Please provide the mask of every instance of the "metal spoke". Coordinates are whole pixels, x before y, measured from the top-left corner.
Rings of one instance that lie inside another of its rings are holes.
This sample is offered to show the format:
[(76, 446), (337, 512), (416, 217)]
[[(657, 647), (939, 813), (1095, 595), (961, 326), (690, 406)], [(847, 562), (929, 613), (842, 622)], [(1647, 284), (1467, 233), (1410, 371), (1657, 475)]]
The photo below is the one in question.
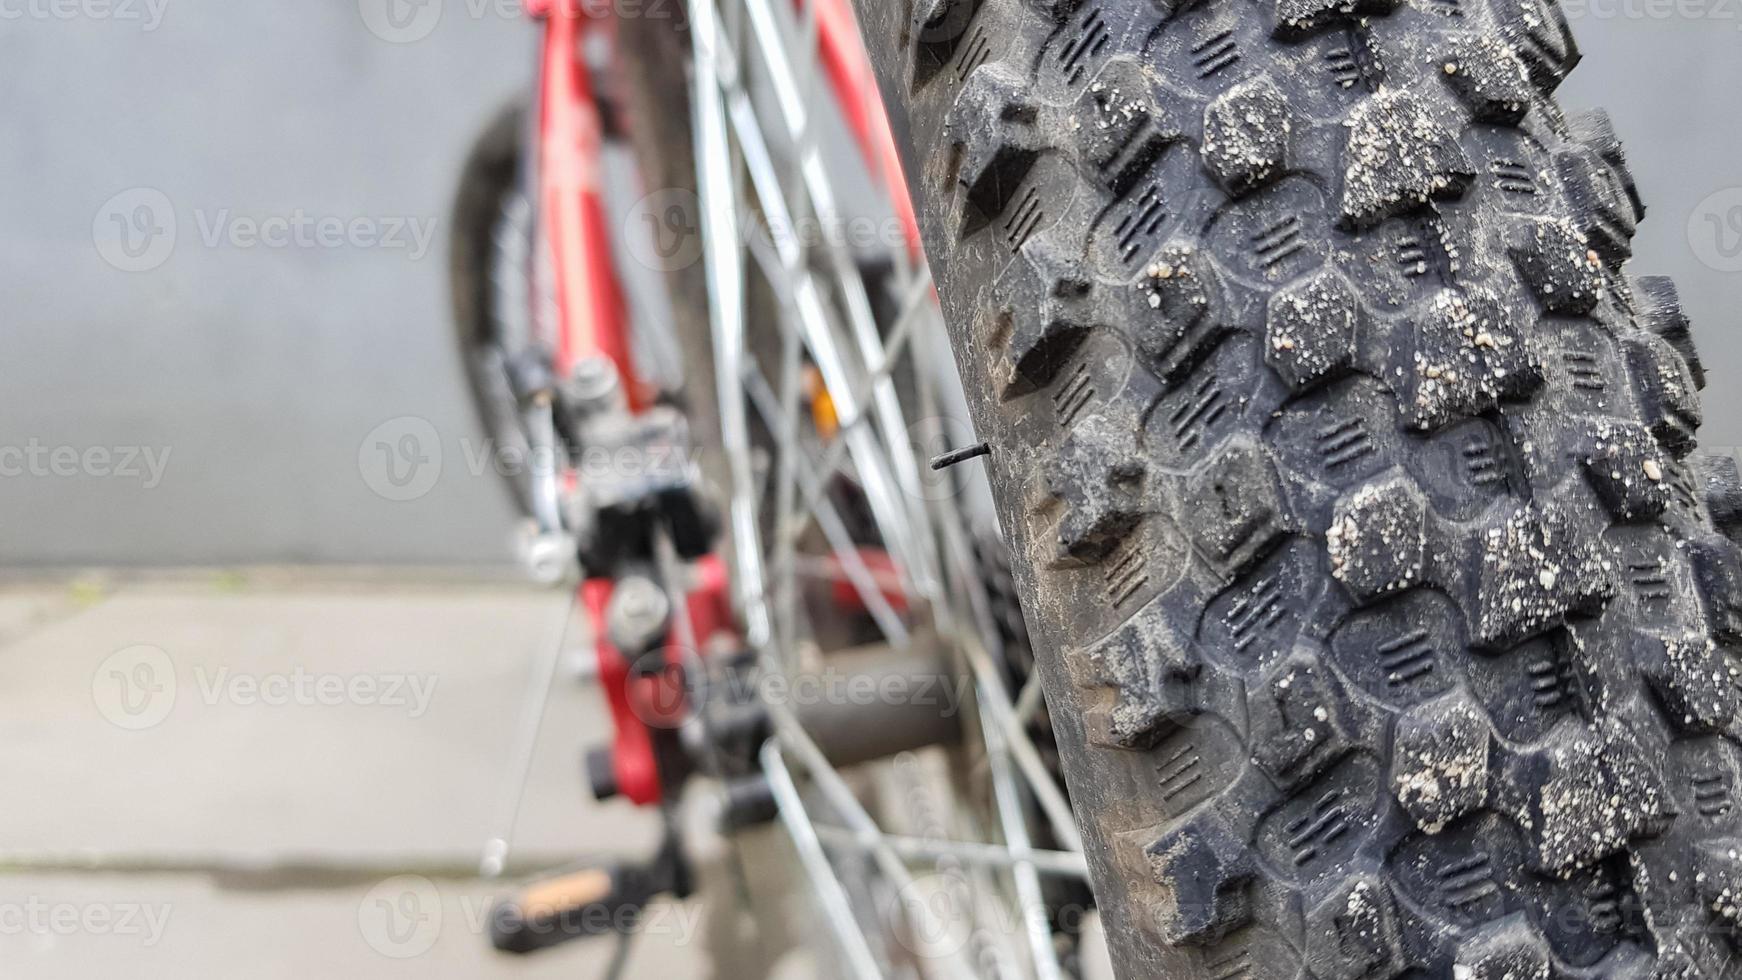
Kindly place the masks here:
[(1026, 727), (1034, 718), (1040, 707), (1044, 703), (1042, 686), (1039, 679), (1040, 675), (1037, 671), (1030, 674), (1018, 695), (1013, 711), (1018, 723)]
[(966, 638), (963, 645), (978, 680), (987, 690), (986, 702), (993, 722), (1010, 744), (1013, 758), (1026, 780), (1031, 791), (1062, 843), (1070, 850), (1081, 851), (1083, 847), (1075, 820), (1053, 774), (1048, 770), (1022, 728), (1016, 721), (1002, 685), (977, 638)]
[[(923, 268), (906, 277), (902, 293), (901, 311), (890, 328), (878, 358), (866, 368), (869, 382), (881, 382), (887, 379), (905, 352), (911, 335), (916, 332), (918, 323), (929, 318), (941, 328), (941, 314), (934, 301), (932, 280), (928, 269)], [(752, 239), (748, 244), (748, 251), (771, 284), (781, 291), (781, 301), (789, 306), (793, 303), (791, 287), (782, 281), (786, 271), (778, 255), (769, 255), (769, 246), (759, 239)]]
[(794, 843), (802, 865), (817, 892), (825, 919), (842, 941), (843, 951), (854, 974), (868, 980), (879, 980), (883, 973), (855, 916), (849, 898), (832, 868), (806, 812), (802, 799), (783, 760), (776, 740), (768, 740), (760, 754), (760, 760), (783, 822)]
[[(774, 235), (774, 245), (787, 278), (800, 331), (830, 393), (844, 415), (858, 415), (860, 402), (850, 369), (836, 338), (823, 292), (804, 260), (804, 252), (791, 235)], [(724, 117), (730, 121), (740, 155), (760, 205), (773, 228), (796, 228), (753, 106), (739, 76), (737, 64), (721, 46), (712, 46), (718, 57), (697, 66), (697, 79), (716, 78), (724, 99)], [(887, 469), (893, 455), (879, 451), (876, 432), (853, 426), (842, 431), (860, 468), (869, 504), (898, 566), (910, 571), (926, 567), (914, 547), (909, 510), (904, 504), (901, 487)]]
[[(744, 262), (739, 246), (739, 229), (725, 114), (717, 84), (716, 54), (721, 51), (714, 5), (710, 0), (698, 0), (689, 7), (694, 62), (693, 105), (703, 252), (710, 299), (709, 312), (717, 376), (723, 380), (739, 378), (746, 348)], [(735, 384), (720, 384), (718, 393), (722, 442), (733, 486), (729, 508), (734, 566), (750, 641), (759, 646), (769, 642), (771, 627), (767, 608), (751, 467), (751, 447), (746, 409)]]
[(951, 594), (967, 597), (972, 607), (969, 620), (977, 624), (977, 630), (950, 629), (980, 686), (992, 728), (996, 727), (1008, 745), (1014, 761), (1058, 839), (1070, 850), (1081, 851), (1083, 845), (1068, 802), (1027, 734), (1025, 723), (1017, 714), (1006, 687), (981, 638), (997, 636), (985, 604), (987, 600), (960, 523), (945, 520), (936, 523), (945, 540), (945, 553), (952, 557), (954, 584)]
[[(827, 445), (819, 461), (809, 462), (797, 444), (796, 412), (783, 396), (778, 399), (754, 362), (746, 362), (739, 382), (744, 385), (751, 402), (774, 437), (783, 468), (789, 459), (795, 462), (801, 496), (796, 502), (783, 497), (777, 505), (775, 539), (770, 543), (766, 574), (780, 579), (797, 562), (795, 546), (807, 515), (817, 518), (835, 554), (848, 567), (851, 583), (886, 638), (898, 646), (906, 646), (908, 632), (879, 586), (874, 589), (864, 563), (827, 495), (827, 481), (847, 458), (845, 443), (838, 438)], [(928, 273), (911, 278), (901, 313), (890, 330), (884, 361), (874, 368), (874, 376), (890, 371), (927, 311), (936, 312), (930, 300), (931, 282)], [(754, 259), (769, 266), (776, 263), (756, 241), (748, 249)], [(870, 416), (865, 413), (838, 421), (841, 431), (865, 424)], [(913, 594), (898, 572), (891, 587)]]
[[(910, 863), (930, 863), (942, 860), (956, 860), (966, 865), (999, 868), (1011, 868), (1018, 860), (1011, 848), (1004, 844), (916, 837), (882, 832), (876, 838)], [(1081, 853), (1042, 849), (1029, 849), (1024, 859), (1038, 871), (1062, 877), (1086, 878), (1088, 874), (1086, 861)], [(868, 852), (873, 844), (848, 829), (818, 824), (814, 830), (825, 845)]]
[[(898, 891), (915, 892), (915, 883), (899, 856), (885, 843), (875, 822), (862, 806), (850, 788), (831, 765), (787, 705), (771, 701), (768, 706), (779, 743), (794, 752), (827, 802), (860, 838), (868, 842), (872, 858)], [(765, 652), (758, 658), (766, 667), (778, 667)], [(934, 913), (924, 902), (916, 906), (928, 917)], [(959, 964), (951, 964), (958, 973), (961, 969)]]
[(983, 692), (978, 697), (996, 807), (1001, 827), (1015, 862), (1011, 870), (1015, 886), (1019, 913), (1026, 933), (1037, 980), (1058, 980), (1060, 972), (1036, 867), (1033, 861), (1030, 839), (1010, 763), (1007, 742), (986, 708), (988, 701)]
[[(936, 307), (931, 302), (932, 283), (928, 272), (910, 280), (903, 295), (902, 310), (890, 330), (888, 339), (878, 351), (878, 355), (869, 365), (869, 377), (873, 383), (888, 384), (894, 367), (904, 353), (910, 336), (923, 313), (937, 313)], [(897, 453), (910, 459), (914, 456), (909, 447), (897, 448)]]
[[(840, 213), (828, 171), (817, 149), (805, 104), (807, 88), (799, 83), (767, 0), (744, 0), (753, 32), (799, 163), (812, 213), (824, 220)], [(867, 367), (877, 362), (882, 344), (861, 275), (844, 245), (825, 235), (823, 245), (843, 296), (854, 338)], [(897, 479), (913, 500), (921, 499), (917, 463), (898, 443), (906, 429), (896, 389), (886, 378), (873, 380), (873, 399), (895, 467)], [(930, 587), (921, 590), (929, 595), (934, 587), (935, 564), (926, 553), (927, 565), (919, 570)], [(814, 20), (814, 12), (805, 4), (807, 19)], [(814, 45), (801, 49), (814, 53)]]
[[(800, 87), (808, 101), (822, 76), (818, 69), (819, 57), (820, 21), (817, 5), (809, 0), (798, 0), (800, 21), (794, 37), (795, 49), (803, 53), (803, 77)], [(815, 131), (807, 127), (802, 142), (795, 140), (793, 157), (788, 166), (795, 176), (801, 171), (804, 160), (815, 144)]]
[[(766, 426), (775, 433), (778, 445), (776, 482), (774, 539), (771, 558), (780, 590), (776, 613), (781, 637), (792, 637), (796, 626), (797, 600), (792, 559), (797, 547), (797, 533), (794, 529), (802, 520), (794, 508), (793, 499), (798, 482), (798, 470), (802, 461), (796, 449), (800, 390), (801, 347), (797, 332), (783, 329), (781, 337), (780, 390), (776, 417), (770, 419), (766, 406), (757, 406)], [(797, 653), (797, 644), (786, 643), (787, 660), (793, 666)], [(752, 361), (748, 369), (760, 382), (761, 374)]]
[[(796, 241), (794, 215), (816, 218), (827, 231), (840, 203), (818, 145), (811, 89), (816, 83), (816, 12), (802, 0), (795, 32), (767, 0), (744, 0), (723, 13), (719, 0), (695, 0), (689, 5), (694, 63), (694, 136), (723, 450), (729, 467), (733, 576), (759, 670), (786, 675), (809, 627), (797, 581), (826, 553), (893, 647), (911, 644), (910, 610), (923, 610), (933, 628), (959, 651), (960, 672), (972, 678), (985, 762), (970, 784), (990, 791), (923, 836), (885, 835), (848, 781), (832, 767), (789, 704), (766, 704), (773, 734), (759, 756), (786, 828), (854, 977), (880, 976), (882, 946), (854, 907), (853, 858), (867, 859), (878, 881), (904, 894), (918, 894), (909, 863), (960, 870), (979, 938), (968, 950), (933, 961), (934, 972), (967, 978), (986, 954), (1011, 967), (1024, 957), (1013, 929), (980, 930), (1015, 901), (1036, 980), (1056, 980), (1061, 975), (1039, 876), (1087, 877), (1082, 845), (1067, 801), (1026, 731), (1042, 704), (1039, 685), (1031, 678), (1012, 702), (986, 591), (976, 576), (959, 503), (929, 500), (905, 412), (933, 419), (943, 383), (908, 349), (936, 349), (914, 334), (942, 326), (928, 271), (896, 248), (897, 317), (880, 325), (855, 253), (827, 232), (817, 244)], [(850, 467), (894, 571), (873, 572), (830, 493), (841, 467)], [(749, 275), (759, 272), (781, 304), (779, 356), (750, 353)], [(799, 372), (808, 355), (837, 410), (837, 432), (819, 449), (804, 418)], [(1034, 848), (1024, 786), (1053, 830), (1059, 849)], [(909, 364), (920, 383), (920, 405), (902, 405), (894, 372)], [(938, 923), (940, 911), (921, 901), (902, 908), (915, 930)], [(886, 578), (920, 601), (898, 613)], [(742, 233), (758, 219), (778, 233), (750, 239)], [(751, 461), (771, 440), (776, 457), (766, 469)], [(752, 101), (745, 67), (757, 68), (757, 96)], [(768, 136), (785, 137), (777, 163)], [(779, 131), (764, 132), (764, 117), (778, 116)], [(828, 551), (806, 535), (814, 523)], [(845, 826), (818, 825), (819, 813)]]
[[(930, 303), (931, 281), (928, 272), (911, 279), (901, 315), (891, 328), (881, 361), (870, 371), (871, 380), (878, 380), (890, 373), (903, 355), (925, 313), (937, 314), (935, 306)], [(778, 258), (768, 255), (768, 246), (757, 240), (751, 240), (748, 252), (779, 292), (781, 301), (790, 308), (794, 302), (791, 286), (784, 278), (784, 270)], [(825, 480), (833, 475), (848, 459), (848, 443), (838, 438), (826, 446), (824, 454), (813, 466), (818, 488), (826, 488)], [(868, 425), (871, 421), (871, 414), (862, 410), (856, 414), (843, 414), (838, 418), (837, 427), (841, 433)], [(817, 506), (817, 496), (812, 492), (795, 506), (801, 514)], [(736, 379), (738, 383), (748, 383), (754, 365), (746, 362), (745, 375)], [(915, 593), (903, 582), (904, 592)], [(792, 413), (782, 409), (782, 418)], [(803, 528), (799, 526), (792, 529), (795, 534)], [(778, 446), (784, 453), (785, 445)]]
[[(910, 642), (909, 632), (891, 605), (853, 541), (835, 507), (820, 490), (821, 481), (808, 461), (797, 449), (795, 435), (791, 430), (791, 415), (782, 414), (766, 381), (759, 371), (752, 369), (745, 380), (747, 392), (752, 403), (776, 435), (783, 457), (792, 460), (794, 476), (808, 499), (814, 500), (810, 513), (816, 520), (849, 582), (886, 639), (894, 646), (904, 649)], [(796, 571), (796, 562), (788, 551), (788, 566), (778, 571)]]

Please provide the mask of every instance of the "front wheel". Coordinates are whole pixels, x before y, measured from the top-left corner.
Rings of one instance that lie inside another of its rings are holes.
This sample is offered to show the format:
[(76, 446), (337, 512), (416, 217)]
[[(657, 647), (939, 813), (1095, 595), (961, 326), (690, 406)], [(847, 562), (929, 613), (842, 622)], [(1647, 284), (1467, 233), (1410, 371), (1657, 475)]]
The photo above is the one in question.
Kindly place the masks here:
[(1551, 93), (1578, 57), (1562, 16), (1548, 0), (1371, 0), (1364, 2), (929, 0), (862, 4), (859, 13), (904, 149), (928, 253), (991, 474), (1115, 965), (1121, 976), (1191, 978), (1733, 976), (1742, 884), (1738, 672), (1742, 560), (1717, 527), (1736, 518), (1735, 461), (1694, 452), (1701, 372), (1670, 282), (1622, 274), (1641, 206), (1605, 115), (1563, 116)]

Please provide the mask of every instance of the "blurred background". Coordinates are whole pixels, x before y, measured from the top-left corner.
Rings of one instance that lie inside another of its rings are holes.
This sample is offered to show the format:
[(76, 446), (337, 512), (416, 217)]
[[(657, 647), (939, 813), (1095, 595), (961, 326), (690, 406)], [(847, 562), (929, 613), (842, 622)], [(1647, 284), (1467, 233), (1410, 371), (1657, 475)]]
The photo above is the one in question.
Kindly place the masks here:
[[(140, 478), (77, 476), (0, 480), (0, 556), (17, 566), (345, 563), (466, 566), (512, 563), (512, 508), (497, 473), (475, 466), (478, 431), (447, 313), (446, 223), (462, 160), (493, 114), (529, 84), (536, 38), (511, 0), (426, 0), (440, 16), (387, 40), (371, 31), (360, 11), (387, 1), (327, 0), (290, 7), (197, 0), (3, 0), (0, 11), (0, 74), (15, 118), (0, 149), (0, 242), (8, 348), (0, 364), (0, 416), (20, 447), (138, 447)], [(1569, 110), (1601, 105), (1611, 113), (1650, 211), (1635, 242), (1634, 272), (1675, 275), (1714, 383), (1706, 393), (1707, 444), (1742, 443), (1742, 351), (1733, 328), (1742, 294), (1742, 168), (1733, 94), (1742, 86), (1742, 4), (1726, 0), (1571, 0), (1567, 7), (1586, 60), (1560, 91)], [(406, 415), (429, 420), (440, 436), (442, 472), (427, 492), (408, 502), (383, 499), (360, 478), (358, 450), (377, 425)], [(145, 202), (175, 223), (132, 259), (119, 224)], [(319, 242), (315, 222), (336, 220), (356, 229)], [(308, 242), (274, 238), (303, 221)]]
[[(494, 115), (528, 86), (536, 35), (511, 0), (422, 0), (407, 27), (383, 28), (387, 0), (227, 3), (216, 0), (0, 0), (0, 83), (11, 119), (0, 142), (0, 448), (0, 776), (12, 790), (0, 818), (0, 959), (23, 975), (471, 976), (568, 974), (605, 953), (577, 947), (527, 965), (490, 958), (477, 916), (492, 889), (469, 874), (484, 840), (501, 832), (503, 785), (534, 665), (548, 652), (582, 648), (565, 595), (519, 580), (515, 512), (501, 477), (487, 464), (448, 312), (447, 219), (463, 158)], [(1742, 142), (1733, 100), (1742, 87), (1742, 4), (1724, 0), (1570, 0), (1567, 8), (1586, 61), (1560, 92), (1567, 109), (1601, 105), (1611, 113), (1648, 206), (1631, 271), (1675, 275), (1709, 373), (1704, 441), (1723, 447), (1742, 443), (1742, 344), (1734, 328), (1742, 295)], [(513, 834), (520, 853), (555, 860), (591, 846), (650, 847), (658, 830), (646, 815), (585, 799), (576, 749), (606, 732), (594, 691), (559, 679)], [(410, 416), (434, 428), (438, 474), (412, 494), (384, 491), (366, 446)], [(358, 676), (401, 683), (402, 697), (266, 704), (231, 684), (238, 673), (252, 678)], [(171, 686), (157, 721), (135, 730), (105, 710), (105, 676), (163, 656)], [(698, 975), (695, 929), (676, 918), (674, 937), (640, 943), (637, 963), (662, 975)], [(409, 942), (371, 916), (410, 894), (417, 913)]]

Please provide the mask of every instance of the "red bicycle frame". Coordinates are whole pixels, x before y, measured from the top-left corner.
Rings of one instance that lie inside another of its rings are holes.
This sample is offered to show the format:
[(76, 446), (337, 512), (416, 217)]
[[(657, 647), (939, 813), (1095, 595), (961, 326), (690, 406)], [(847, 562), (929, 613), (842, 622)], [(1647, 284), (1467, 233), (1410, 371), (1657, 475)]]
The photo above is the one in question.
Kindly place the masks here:
[(526, 9), (545, 24), (539, 74), (536, 154), (540, 229), (551, 259), (557, 328), (553, 356), (557, 378), (567, 378), (577, 360), (601, 355), (613, 361), (633, 407), (639, 407), (641, 394), (632, 363), (623, 295), (613, 260), (601, 192), (602, 125), (582, 47), (587, 30), (601, 23), (572, 0), (530, 0)]

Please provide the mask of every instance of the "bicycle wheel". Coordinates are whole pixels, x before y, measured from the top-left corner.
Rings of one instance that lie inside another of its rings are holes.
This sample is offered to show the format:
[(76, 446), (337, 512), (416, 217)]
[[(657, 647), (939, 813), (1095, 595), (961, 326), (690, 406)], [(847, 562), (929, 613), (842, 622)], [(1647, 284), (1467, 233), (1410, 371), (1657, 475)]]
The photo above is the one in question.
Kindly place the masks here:
[(1641, 206), (1606, 117), (1562, 115), (1552, 91), (1578, 58), (1564, 19), (1549, 0), (1203, 2), (933, 0), (859, 6), (883, 88), (898, 116), (926, 245), (990, 469), (1115, 964), (1122, 977), (1735, 976), (1737, 840), (1739, 567), (1734, 460), (1694, 453), (1701, 372), (1670, 282), (1622, 273)]

